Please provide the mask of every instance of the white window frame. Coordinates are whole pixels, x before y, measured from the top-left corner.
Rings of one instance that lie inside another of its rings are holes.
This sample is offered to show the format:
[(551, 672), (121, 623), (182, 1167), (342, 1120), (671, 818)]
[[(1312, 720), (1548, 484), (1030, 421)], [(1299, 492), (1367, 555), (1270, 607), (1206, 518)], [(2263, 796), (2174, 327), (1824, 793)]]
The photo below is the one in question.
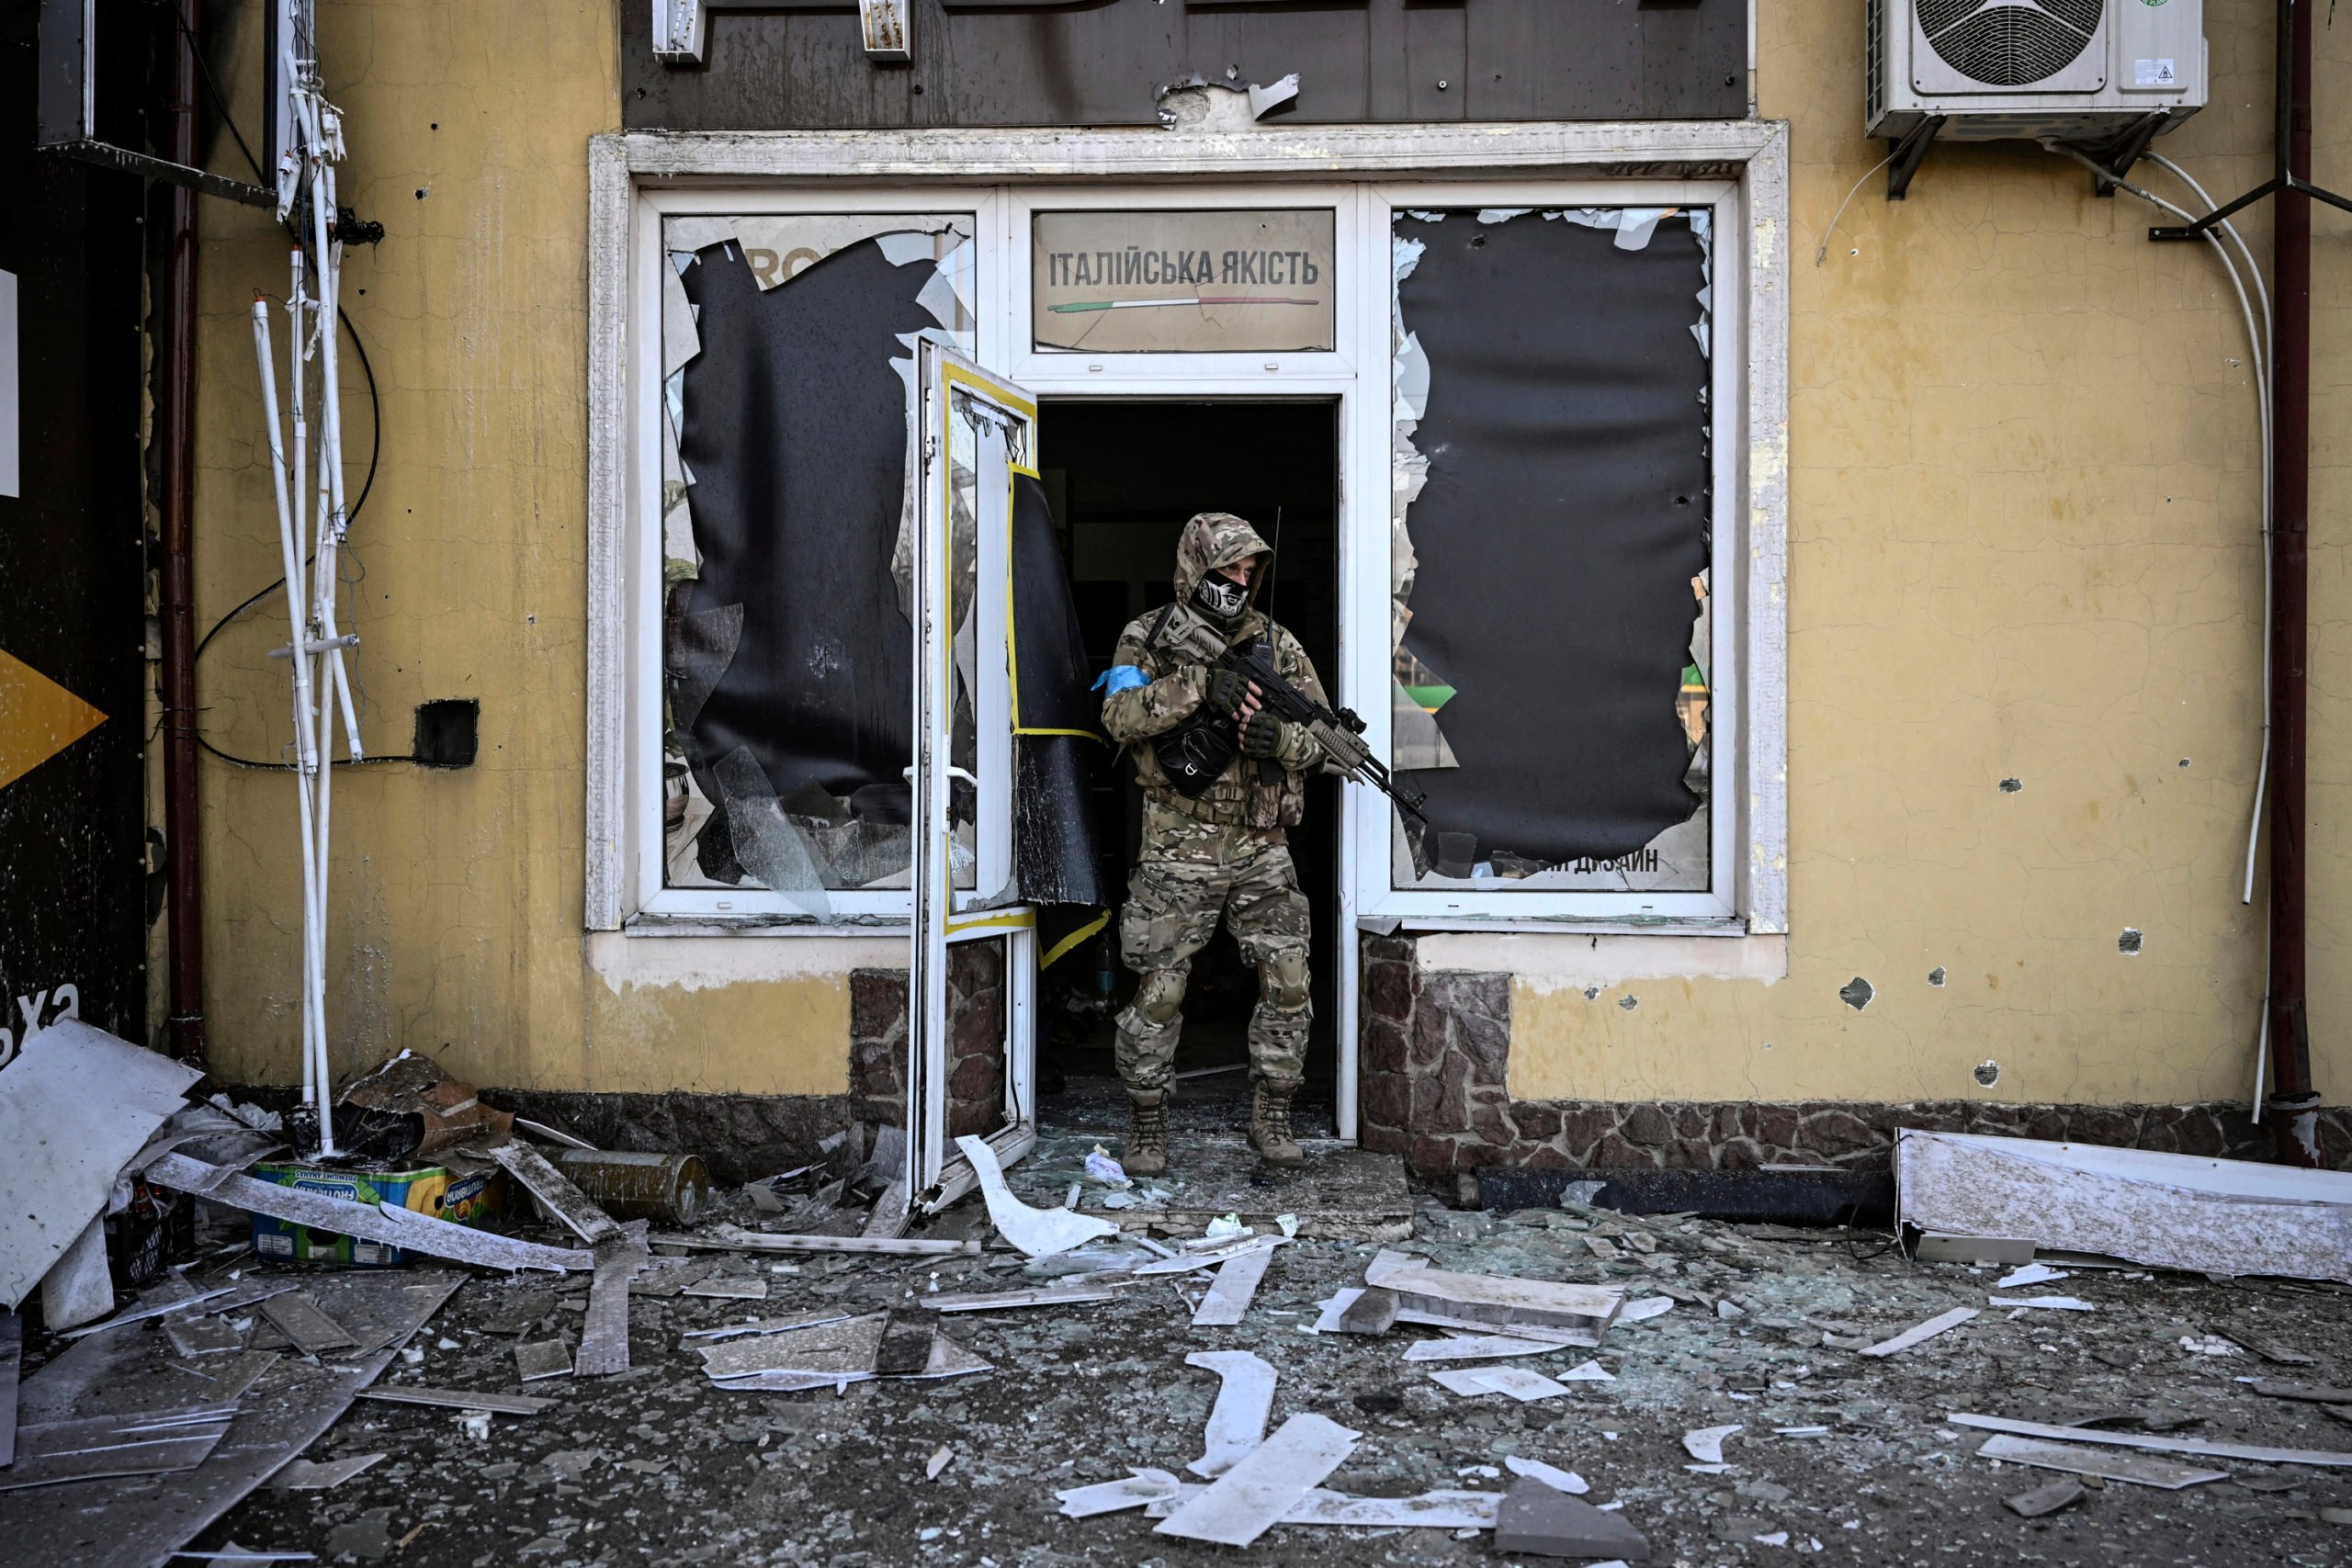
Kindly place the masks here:
[[(991, 188), (777, 186), (648, 189), (639, 197), (634, 225), (630, 362), (631, 384), (644, 389), (626, 409), (630, 449), (630, 536), (621, 591), (632, 626), (633, 656), (628, 671), (627, 810), (628, 871), (635, 892), (632, 920), (698, 926), (861, 929), (877, 922), (903, 925), (910, 919), (910, 890), (827, 890), (831, 919), (809, 917), (784, 896), (760, 887), (671, 887), (664, 885), (668, 845), (662, 829), (662, 439), (663, 223), (670, 217), (707, 215), (969, 214), (974, 245), (976, 355), (983, 364), (1002, 359), (1004, 320), (1001, 197)], [(1005, 841), (982, 844), (981, 870), (997, 866), (1010, 875), (1011, 844)], [(1000, 786), (1009, 788), (1009, 768), (989, 770)], [(956, 895), (956, 908), (968, 908), (977, 896), (967, 890)]]
[[(646, 214), (680, 199), (703, 211), (974, 211), (978, 224), (979, 361), (1042, 396), (1342, 396), (1342, 503), (1353, 517), (1341, 548), (1342, 623), (1378, 628), (1365, 648), (1342, 647), (1340, 694), (1386, 738), (1388, 417), (1386, 388), (1388, 227), (1380, 205), (1669, 205), (1643, 196), (1702, 182), (1732, 192), (1715, 198), (1713, 357), (1736, 378), (1735, 394), (1716, 410), (1717, 524), (1712, 558), (1717, 636), (1736, 640), (1710, 677), (1734, 682), (1736, 700), (1711, 702), (1711, 721), (1733, 733), (1715, 761), (1719, 822), (1709, 908), (1668, 909), (1661, 895), (1390, 892), (1385, 804), (1351, 789), (1340, 961), (1351, 969), (1356, 920), (1430, 929), (1767, 935), (1787, 931), (1785, 653), (1788, 147), (1785, 123), (1754, 120), (1276, 128), (1242, 134), (1069, 130), (616, 134), (591, 139), (589, 645), (585, 921), (590, 930), (749, 930), (840, 934), (905, 922), (904, 908), (854, 914), (835, 894), (835, 923), (673, 907), (660, 897), (659, 598), (644, 592), (639, 472), (650, 450), (639, 431), (661, 378), (643, 370), (646, 328), (661, 320), (641, 296), (660, 251)], [(1333, 186), (1357, 190), (1335, 228), (1357, 258), (1336, 280), (1340, 303), (1380, 346), (1374, 364), (1350, 362), (1347, 332), (1331, 355), (1085, 355), (1028, 349), (1026, 212), (1037, 207), (1309, 206)], [(1367, 516), (1376, 522), (1377, 548), (1361, 548)], [(1487, 194), (1542, 192), (1530, 203)]]
[[(1742, 275), (1747, 248), (1738, 181), (1718, 180), (1384, 183), (1368, 192), (1363, 247), (1352, 271), (1391, 280), (1393, 217), (1399, 211), (1505, 209), (1651, 208), (1707, 206), (1711, 209), (1709, 391), (1711, 493), (1709, 721), (1713, 769), (1709, 797), (1709, 887), (1702, 891), (1524, 890), (1504, 878), (1474, 887), (1404, 888), (1393, 886), (1391, 807), (1373, 791), (1345, 791), (1360, 917), (1435, 930), (1497, 921), (1655, 926), (1731, 934), (1745, 931), (1739, 906), (1739, 829), (1746, 773), (1741, 712), (1745, 657), (1740, 615), (1739, 450), (1724, 434), (1741, 430), (1748, 396), (1742, 292), (1721, 282)], [(1357, 508), (1353, 539), (1363, 564), (1351, 576), (1343, 625), (1385, 628), (1389, 625), (1389, 514), (1385, 508)], [(1350, 651), (1349, 686), (1376, 755), (1389, 755), (1391, 651), (1385, 638), (1363, 638)], [(1354, 412), (1365, 423), (1351, 446), (1365, 460), (1350, 486), (1361, 497), (1386, 496), (1392, 486), (1391, 410), (1365, 398)], [(1358, 337), (1387, 346), (1391, 338), (1391, 288), (1364, 303)], [(1390, 385), (1390, 367), (1383, 361), (1380, 384)]]

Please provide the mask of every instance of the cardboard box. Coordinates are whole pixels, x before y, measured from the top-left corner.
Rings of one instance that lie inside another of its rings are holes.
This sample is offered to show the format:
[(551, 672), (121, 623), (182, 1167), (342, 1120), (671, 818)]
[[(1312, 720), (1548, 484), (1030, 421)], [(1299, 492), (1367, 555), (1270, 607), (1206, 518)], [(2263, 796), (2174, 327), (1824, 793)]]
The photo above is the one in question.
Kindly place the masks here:
[[(285, 1187), (368, 1204), (385, 1203), (473, 1227), (504, 1213), (503, 1171), (494, 1169), (462, 1176), (436, 1164), (389, 1170), (355, 1170), (285, 1162), (267, 1162), (251, 1168), (253, 1178)], [(256, 1256), (267, 1260), (329, 1263), (348, 1267), (392, 1267), (407, 1262), (410, 1254), (399, 1247), (328, 1233), (260, 1214), (252, 1215), (251, 1243)]]

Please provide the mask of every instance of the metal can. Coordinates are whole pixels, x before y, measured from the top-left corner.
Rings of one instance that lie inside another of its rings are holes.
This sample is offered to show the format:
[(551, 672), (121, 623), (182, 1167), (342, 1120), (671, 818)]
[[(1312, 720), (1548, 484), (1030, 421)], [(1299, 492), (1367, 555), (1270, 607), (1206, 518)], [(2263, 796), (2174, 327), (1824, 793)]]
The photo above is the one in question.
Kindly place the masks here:
[(641, 1219), (684, 1226), (695, 1224), (708, 1206), (712, 1187), (705, 1163), (695, 1155), (567, 1149), (550, 1149), (547, 1156), (558, 1169), (610, 1215), (622, 1219)]

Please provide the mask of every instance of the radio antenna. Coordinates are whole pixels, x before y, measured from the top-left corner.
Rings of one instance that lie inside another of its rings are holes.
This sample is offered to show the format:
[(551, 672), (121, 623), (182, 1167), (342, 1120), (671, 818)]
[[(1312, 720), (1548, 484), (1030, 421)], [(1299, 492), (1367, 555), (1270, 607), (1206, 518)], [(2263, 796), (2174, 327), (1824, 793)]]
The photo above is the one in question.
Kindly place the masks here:
[(1280, 544), (1283, 507), (1278, 503), (1272, 550), (1268, 563), (1267, 581), (1264, 586), (1265, 615), (1270, 622), (1274, 620), (1273, 608), (1274, 577), (1280, 562)]

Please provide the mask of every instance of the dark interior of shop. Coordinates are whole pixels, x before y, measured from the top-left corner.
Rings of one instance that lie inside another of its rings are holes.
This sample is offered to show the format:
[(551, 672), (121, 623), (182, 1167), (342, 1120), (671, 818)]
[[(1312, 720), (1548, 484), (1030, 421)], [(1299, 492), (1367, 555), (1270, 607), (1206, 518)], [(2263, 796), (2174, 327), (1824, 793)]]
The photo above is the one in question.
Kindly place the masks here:
[[(1175, 545), (1186, 520), (1200, 511), (1227, 511), (1249, 519), (1279, 550), (1262, 605), (1298, 638), (1336, 699), (1338, 404), (1328, 400), (1083, 400), (1046, 401), (1040, 414), (1040, 467), (1052, 506), (1089, 659), (1095, 669), (1107, 668), (1125, 624), (1170, 600)], [(1041, 1077), (1049, 1091), (1057, 1073), (1091, 1081), (1113, 1077), (1114, 1013), (1133, 993), (1135, 978), (1118, 960), (1115, 918), (1083, 953), (1073, 953), (1044, 976), (1039, 1038)], [(1184, 1006), (1185, 1029), (1176, 1065), (1182, 1098), (1226, 1099), (1247, 1088), (1242, 1071), (1182, 1075), (1245, 1064), (1247, 1022), (1257, 994), (1257, 977), (1223, 928), (1193, 964)], [(1289, 846), (1313, 911), (1314, 1023), (1306, 1097), (1327, 1103), (1335, 1064), (1337, 976), (1333, 968), (1339, 800), (1334, 780), (1310, 780), (1306, 824), (1289, 832)], [(1122, 858), (1112, 881), (1123, 888), (1138, 843), (1141, 795), (1125, 761), (1102, 774), (1102, 820), (1117, 825), (1112, 840)]]

